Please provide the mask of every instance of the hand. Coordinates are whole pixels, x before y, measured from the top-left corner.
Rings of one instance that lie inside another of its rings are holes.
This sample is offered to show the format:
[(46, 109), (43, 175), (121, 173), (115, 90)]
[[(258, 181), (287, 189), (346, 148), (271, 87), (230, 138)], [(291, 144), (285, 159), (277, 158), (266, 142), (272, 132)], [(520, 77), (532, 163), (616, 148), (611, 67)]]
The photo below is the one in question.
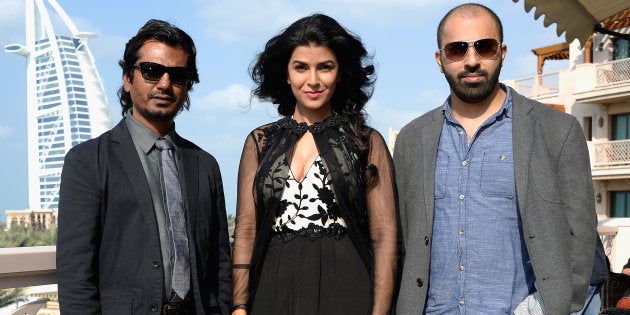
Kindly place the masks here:
[(247, 315), (247, 313), (246, 309), (242, 308), (238, 308), (233, 311), (232, 311), (231, 315)]

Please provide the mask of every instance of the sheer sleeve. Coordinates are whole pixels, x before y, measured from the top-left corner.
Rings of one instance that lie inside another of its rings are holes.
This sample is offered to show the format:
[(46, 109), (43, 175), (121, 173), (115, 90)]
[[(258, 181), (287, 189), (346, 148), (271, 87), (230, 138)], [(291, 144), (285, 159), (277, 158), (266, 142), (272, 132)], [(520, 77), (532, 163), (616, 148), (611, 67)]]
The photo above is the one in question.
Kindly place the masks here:
[(373, 131), (370, 137), (370, 143), (369, 162), (376, 166), (378, 172), (378, 176), (367, 189), (367, 199), (370, 235), (374, 253), (374, 303), (373, 314), (388, 314), (391, 308), (394, 290), (399, 252), (397, 237), (398, 233), (397, 218), (397, 203), (394, 184), (394, 171), (391, 156), (383, 138), (378, 132)]
[(251, 261), (256, 230), (256, 216), (253, 185), (254, 178), (258, 165), (258, 153), (257, 142), (255, 138), (255, 133), (251, 133), (246, 140), (243, 149), (239, 166), (237, 190), (236, 221), (234, 236), (233, 261), (233, 277), (234, 281), (233, 302), (234, 305), (245, 305), (248, 301), (249, 271), (249, 266)]

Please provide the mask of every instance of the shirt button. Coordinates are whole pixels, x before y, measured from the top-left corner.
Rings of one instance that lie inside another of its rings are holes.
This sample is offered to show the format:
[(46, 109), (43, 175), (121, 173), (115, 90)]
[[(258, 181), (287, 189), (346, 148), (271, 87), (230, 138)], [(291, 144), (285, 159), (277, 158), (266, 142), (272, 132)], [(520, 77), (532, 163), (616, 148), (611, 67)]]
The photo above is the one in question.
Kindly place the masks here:
[(154, 305), (151, 305), (151, 312), (157, 312), (158, 310), (158, 306), (156, 304), (152, 304)]
[(462, 200), (464, 200), (465, 196), (462, 194), (463, 195), (459, 195), (459, 199)]
[(463, 161), (461, 164), (463, 165), (461, 166), (467, 166), (468, 164), (468, 162), (467, 161)]
[(459, 129), (458, 132), (461, 136), (464, 132), (462, 129)]
[(465, 268), (464, 265), (460, 265), (459, 268), (461, 271), (464, 271)]
[(462, 229), (460, 229), (458, 233), (460, 234), (458, 235), (464, 235), (464, 230)]
[(426, 235), (424, 241), (425, 239), (425, 245), (428, 246), (429, 242), (429, 237), (427, 236)]
[(418, 278), (416, 281), (416, 285), (419, 287), (422, 287), (423, 285), (423, 283), (422, 279)]
[(153, 261), (152, 263), (152, 267), (155, 269), (159, 269), (160, 265), (161, 264), (157, 261)]
[(459, 303), (460, 306), (463, 306), (465, 304), (464, 300), (460, 300)]

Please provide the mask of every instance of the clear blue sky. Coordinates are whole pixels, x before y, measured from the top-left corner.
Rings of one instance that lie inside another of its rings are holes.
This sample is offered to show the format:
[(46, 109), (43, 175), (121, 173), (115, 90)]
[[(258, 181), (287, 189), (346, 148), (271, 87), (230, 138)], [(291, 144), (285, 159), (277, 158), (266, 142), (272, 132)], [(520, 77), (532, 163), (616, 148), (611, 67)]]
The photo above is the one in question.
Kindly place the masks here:
[[(452, 7), (468, 1), (436, 0), (325, 0), (320, 1), (262, 0), (122, 1), (57, 0), (80, 30), (99, 34), (89, 44), (108, 93), (112, 122), (117, 123), (121, 117), (116, 93), (121, 84), (121, 72), (117, 62), (121, 58), (125, 43), (150, 18), (164, 19), (175, 24), (190, 34), (197, 44), (200, 82), (191, 93), (191, 110), (177, 117), (176, 126), (179, 133), (214, 155), (219, 162), (222, 171), (228, 213), (234, 213), (237, 167), (243, 143), (248, 132), (257, 126), (277, 119), (275, 108), (270, 104), (250, 103), (249, 94), (252, 84), (247, 71), (251, 62), (269, 38), (298, 18), (316, 12), (328, 14), (362, 38), (369, 52), (373, 54), (378, 77), (374, 95), (366, 108), (370, 117), (368, 122), (387, 138), (388, 128), (399, 129), (412, 119), (441, 104), (448, 94), (448, 86), (433, 59), (436, 48), (436, 27), (442, 16)], [(4, 76), (0, 85), (3, 113), (0, 117), (0, 220), (4, 220), (4, 210), (18, 210), (28, 208), (27, 175), (26, 97), (25, 58), (0, 51), (0, 67)], [(557, 37), (555, 23), (545, 29), (542, 19), (534, 20), (533, 11), (525, 13), (522, 0), (515, 4), (512, 0), (479, 1), (494, 10), (504, 23), (505, 42), (509, 48), (500, 79), (505, 80), (536, 75), (536, 59), (531, 49), (564, 42), (564, 36)], [(24, 0), (0, 0), (0, 45), (25, 42)], [(545, 66), (545, 73), (569, 66), (565, 61), (549, 61)]]

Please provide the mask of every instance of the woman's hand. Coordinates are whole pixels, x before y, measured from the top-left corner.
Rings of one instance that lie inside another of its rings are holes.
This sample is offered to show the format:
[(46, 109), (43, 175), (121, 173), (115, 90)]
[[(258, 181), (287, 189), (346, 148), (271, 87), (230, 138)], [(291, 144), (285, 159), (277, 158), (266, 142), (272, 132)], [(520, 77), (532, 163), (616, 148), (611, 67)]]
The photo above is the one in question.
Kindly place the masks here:
[(234, 310), (233, 310), (231, 314), (232, 315), (247, 315), (247, 312), (245, 308), (238, 308)]

